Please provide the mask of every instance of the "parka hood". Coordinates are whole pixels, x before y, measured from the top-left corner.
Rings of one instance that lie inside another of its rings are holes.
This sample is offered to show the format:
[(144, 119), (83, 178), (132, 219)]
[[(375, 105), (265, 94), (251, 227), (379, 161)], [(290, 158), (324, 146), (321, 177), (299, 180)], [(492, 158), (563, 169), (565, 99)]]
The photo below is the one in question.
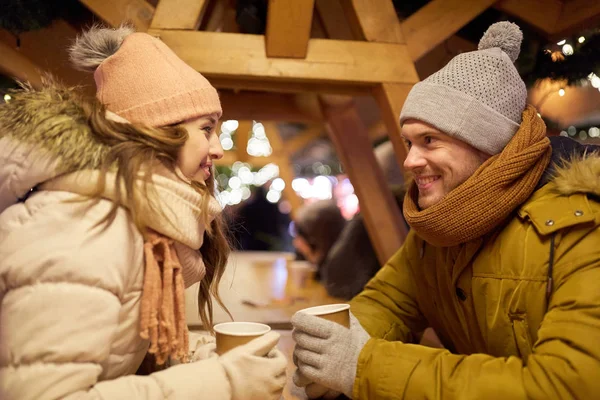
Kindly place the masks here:
[(589, 194), (600, 197), (600, 153), (596, 152), (574, 157), (568, 161), (564, 161), (561, 166), (555, 170), (555, 175), (554, 182), (556, 186), (556, 190), (563, 195), (571, 195), (577, 193)]
[(77, 89), (63, 87), (53, 82), (48, 82), (42, 89), (38, 90), (28, 87), (10, 92), (10, 100), (0, 103), (0, 212), (26, 195), (31, 189), (44, 182), (60, 175), (85, 169), (97, 169), (110, 148), (99, 142), (92, 133), (87, 117), (90, 106), (79, 93)]

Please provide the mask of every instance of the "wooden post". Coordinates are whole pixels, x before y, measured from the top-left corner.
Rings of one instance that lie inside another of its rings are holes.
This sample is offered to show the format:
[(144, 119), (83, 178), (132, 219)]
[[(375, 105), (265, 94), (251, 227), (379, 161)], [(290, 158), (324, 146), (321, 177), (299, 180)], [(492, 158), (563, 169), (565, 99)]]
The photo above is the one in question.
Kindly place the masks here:
[(39, 67), (18, 51), (2, 42), (0, 42), (0, 54), (2, 54), (2, 58), (0, 60), (0, 70), (7, 75), (19, 80), (30, 83), (34, 87), (39, 89), (42, 85), (42, 80)]
[(404, 171), (403, 164), (407, 154), (407, 150), (401, 135), (401, 127), (399, 123), (399, 115), (405, 100), (412, 86), (409, 84), (399, 84), (385, 83), (378, 86), (374, 91), (374, 96), (381, 110), (382, 118), (388, 131), (388, 135), (393, 145), (397, 161), (402, 171)]
[(392, 1), (354, 0), (344, 0), (345, 12), (351, 27), (356, 37), (371, 42), (393, 43), (404, 44), (404, 36), (395, 11)]
[(290, 156), (304, 148), (310, 143), (316, 139), (322, 136), (323, 132), (323, 124), (310, 126), (305, 130), (296, 136), (290, 139), (285, 141), (285, 149), (286, 153)]
[[(347, 9), (347, 14), (351, 15), (355, 26), (366, 40), (394, 44), (404, 44), (405, 40), (401, 26), (390, 2), (384, 2), (381, 7), (376, 10), (371, 11), (370, 0), (351, 0)], [(382, 112), (382, 118), (387, 128), (389, 137), (393, 144), (398, 162), (402, 170), (407, 151), (400, 135), (399, 115), (405, 100), (414, 83), (400, 83), (384, 82), (374, 87), (373, 94)], [(412, 72), (416, 75), (415, 64), (411, 65)]]
[(215, 0), (213, 4), (211, 4), (211, 9), (208, 13), (206, 20), (201, 27), (202, 30), (207, 31), (217, 31), (221, 29), (223, 25), (224, 21), (227, 4), (227, 2), (220, 0)]
[(266, 33), (266, 53), (268, 57), (305, 58), (307, 54), (308, 43), (310, 38), (310, 34), (314, 4), (314, 0), (296, 0), (292, 1), (284, 0), (269, 0)]
[(355, 40), (356, 38), (346, 18), (344, 5), (342, 5), (342, 1), (346, 2), (348, 0), (316, 0), (315, 6), (319, 17), (323, 24), (327, 37), (332, 39)]
[(361, 212), (365, 217), (366, 227), (375, 249), (378, 259), (382, 265), (400, 248), (407, 233), (398, 208), (372, 150), (367, 130), (359, 116), (352, 102), (339, 106), (330, 106), (324, 101), (323, 106), (326, 117), (328, 130), (337, 152), (352, 183), (360, 203)]
[(499, 10), (506, 13), (517, 16), (525, 22), (545, 32), (551, 32), (558, 24), (561, 12), (565, 4), (559, 0), (504, 0), (496, 2), (495, 7)]
[(219, 94), (223, 110), (223, 119), (270, 121), (278, 121), (308, 123), (322, 122), (323, 118), (320, 109), (314, 110), (313, 105), (304, 100), (307, 96), (296, 94), (258, 92), (240, 91), (236, 92), (227, 90), (222, 90)]
[(369, 139), (373, 142), (377, 141), (382, 140), (388, 136), (388, 129), (386, 125), (383, 120), (379, 120), (367, 128), (368, 130)]
[(160, 0), (157, 6), (151, 25), (152, 29), (178, 29), (197, 30), (202, 19), (208, 0)]
[[(394, 44), (405, 44), (405, 38), (399, 22), (390, 1), (376, 11), (369, 12), (369, 0), (352, 0), (347, 13), (353, 16), (354, 24), (366, 40)], [(407, 151), (400, 134), (399, 115), (405, 99), (414, 82), (400, 83), (382, 82), (374, 88), (373, 93), (382, 113), (382, 118), (387, 128), (389, 137), (394, 147), (396, 158), (402, 171)], [(398, 234), (397, 241), (402, 245), (408, 232), (400, 216), (397, 221), (396, 231), (391, 231)], [(385, 185), (386, 192), (391, 194), (382, 175), (382, 181)], [(399, 213), (398, 208), (394, 202), (393, 212)], [(416, 71), (412, 63), (411, 70), (416, 76)]]
[(433, 0), (424, 6), (408, 18), (402, 24), (402, 29), (413, 61), (417, 60), (448, 38), (492, 5), (497, 0)]
[(291, 217), (293, 218), (298, 209), (302, 206), (302, 201), (295, 192), (292, 186), (292, 182), (295, 177), (294, 169), (288, 152), (285, 147), (279, 131), (278, 125), (274, 122), (264, 122), (266, 136), (269, 140), (275, 156), (278, 160), (277, 164), (279, 168), (279, 176), (286, 183), (283, 192), (284, 198), (291, 204)]
[(235, 132), (235, 143), (237, 156), (237, 160), (242, 162), (246, 162), (249, 157), (247, 150), (248, 141), (251, 135), (253, 124), (253, 120), (242, 120), (237, 122), (239, 123), (238, 128)]
[[(95, 95), (95, 86), (92, 74), (75, 70), (69, 60), (68, 49), (78, 33), (73, 27), (63, 20), (56, 20), (49, 26), (42, 29), (26, 32), (20, 35), (20, 46), (17, 50), (15, 38), (6, 31), (0, 31), (0, 41), (6, 46), (21, 55), (35, 65), (42, 71), (50, 73), (61, 82), (67, 85), (74, 86), (83, 85), (86, 94)], [(0, 58), (5, 58), (4, 50)]]
[(86, 7), (112, 27), (116, 27), (124, 23), (132, 23), (137, 31), (144, 32), (149, 28), (154, 12), (154, 8), (151, 4), (144, 0), (80, 0)]

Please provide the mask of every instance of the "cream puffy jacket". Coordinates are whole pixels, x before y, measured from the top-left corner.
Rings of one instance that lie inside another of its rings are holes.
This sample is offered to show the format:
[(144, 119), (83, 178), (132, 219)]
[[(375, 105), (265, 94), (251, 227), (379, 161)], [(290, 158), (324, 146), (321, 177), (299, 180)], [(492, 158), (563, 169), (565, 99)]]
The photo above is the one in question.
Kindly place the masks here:
[[(25, 399), (162, 399), (167, 398), (230, 399), (231, 390), (226, 373), (217, 358), (176, 366), (148, 376), (133, 375), (144, 357), (149, 344), (139, 337), (139, 309), (144, 273), (143, 238), (130, 219), (126, 208), (119, 208), (114, 222), (105, 227), (95, 225), (111, 209), (111, 200), (103, 199), (89, 208), (90, 202), (70, 202), (94, 182), (94, 174), (85, 172), (97, 167), (97, 161), (106, 149), (93, 141), (77, 100), (69, 90), (48, 88), (40, 92), (24, 92), (8, 104), (0, 105), (0, 396), (2, 400)], [(163, 176), (154, 176), (153, 181), (159, 200), (172, 224), (156, 219), (150, 224), (153, 229), (176, 240), (187, 286), (202, 279), (204, 268), (197, 249), (201, 246), (204, 230), (199, 214), (200, 196), (188, 186)], [(218, 205), (212, 204), (211, 209), (218, 213)]]

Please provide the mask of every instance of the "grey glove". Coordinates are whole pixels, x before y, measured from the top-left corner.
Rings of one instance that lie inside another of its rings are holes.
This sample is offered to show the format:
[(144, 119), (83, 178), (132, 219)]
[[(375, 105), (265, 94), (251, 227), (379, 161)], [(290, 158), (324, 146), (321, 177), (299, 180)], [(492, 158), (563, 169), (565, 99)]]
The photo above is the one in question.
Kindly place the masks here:
[(275, 348), (280, 337), (277, 332), (270, 332), (246, 344), (235, 348), (227, 352), (218, 358), (225, 370), (231, 386), (232, 400), (266, 400), (271, 399), (276, 400), (280, 398), (286, 381), (286, 373), (287, 361), (282, 352)]
[(357, 363), (360, 352), (370, 338), (368, 334), (362, 327), (356, 318), (350, 312), (350, 329), (346, 328), (336, 323), (298, 311), (293, 317), (291, 321), (294, 327), (293, 338), (297, 344), (294, 351), (294, 355), (297, 359), (299, 372), (310, 381), (342, 393), (351, 398), (356, 375)]
[(334, 399), (341, 395), (341, 393), (328, 388), (317, 383), (312, 382), (307, 378), (302, 375), (299, 370), (296, 370), (293, 376), (293, 381), (295, 385), (299, 387), (303, 387), (306, 395), (308, 399), (321, 399), (329, 400)]

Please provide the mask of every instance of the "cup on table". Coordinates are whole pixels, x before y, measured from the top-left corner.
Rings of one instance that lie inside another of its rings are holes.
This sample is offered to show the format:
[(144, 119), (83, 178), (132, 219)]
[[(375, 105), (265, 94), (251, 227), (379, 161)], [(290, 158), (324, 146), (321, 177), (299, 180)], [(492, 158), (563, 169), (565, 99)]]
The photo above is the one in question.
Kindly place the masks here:
[(234, 348), (247, 343), (267, 333), (271, 330), (270, 326), (264, 324), (251, 322), (228, 322), (218, 324), (213, 327), (216, 337), (216, 354), (221, 355)]
[(350, 326), (350, 304), (331, 304), (329, 305), (324, 305), (307, 308), (298, 311), (298, 313), (305, 313), (317, 316), (322, 318), (339, 324), (347, 328), (351, 327)]
[(313, 264), (307, 261), (294, 260), (292, 261), (288, 261), (286, 265), (287, 269), (287, 276), (288, 282), (292, 284), (295, 288), (305, 288), (309, 282), (313, 280), (316, 273), (316, 269)]
[(286, 260), (286, 263), (290, 263), (296, 260), (296, 255), (295, 253), (287, 252), (283, 254), (283, 258)]

